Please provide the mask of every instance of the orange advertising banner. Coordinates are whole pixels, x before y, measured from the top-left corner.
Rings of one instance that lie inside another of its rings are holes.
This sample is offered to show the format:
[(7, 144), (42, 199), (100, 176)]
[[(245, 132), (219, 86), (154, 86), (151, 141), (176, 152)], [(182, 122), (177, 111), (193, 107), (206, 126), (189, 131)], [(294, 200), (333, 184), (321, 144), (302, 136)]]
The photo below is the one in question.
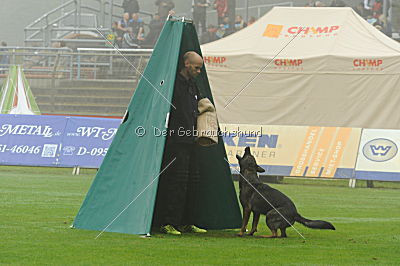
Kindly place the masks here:
[(350, 178), (354, 177), (357, 154), (361, 133), (361, 128), (326, 127), (304, 126), (267, 126), (222, 124), (221, 129), (227, 152), (228, 159), (232, 167), (237, 167), (238, 163), (236, 158), (236, 154), (242, 155), (245, 147), (249, 146), (258, 163), (265, 169), (267, 175), (297, 176), (312, 177), (341, 178)]

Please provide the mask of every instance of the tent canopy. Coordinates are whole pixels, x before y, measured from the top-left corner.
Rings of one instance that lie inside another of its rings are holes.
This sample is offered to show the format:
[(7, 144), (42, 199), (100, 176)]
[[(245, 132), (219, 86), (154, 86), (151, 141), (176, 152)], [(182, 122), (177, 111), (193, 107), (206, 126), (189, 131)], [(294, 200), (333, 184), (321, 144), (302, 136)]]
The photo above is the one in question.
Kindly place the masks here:
[[(201, 54), (194, 26), (190, 23), (180, 21), (170, 20), (165, 25), (153, 52), (152, 56), (130, 102), (125, 118), (118, 130), (88, 193), (78, 213), (73, 225), (77, 228), (134, 234), (145, 234), (150, 232), (151, 228), (160, 172), (166, 136), (158, 133), (166, 129), (166, 123), (171, 106), (175, 78), (177, 71), (182, 65), (182, 57), (185, 52), (193, 50)], [(219, 144), (209, 148), (199, 148), (200, 174), (200, 182), (197, 195), (195, 219), (198, 226), (211, 229), (236, 228), (240, 227), (241, 221), (240, 211), (227, 160), (223, 142), (220, 136)], [(204, 67), (201, 74), (196, 81), (202, 94), (212, 100), (212, 96)]]
[(209, 78), (219, 113), (220, 122), (227, 123), (286, 125), (345, 126), (354, 127), (400, 128), (400, 118), (391, 115), (400, 98), (400, 94), (396, 91), (400, 84), (400, 44), (386, 36), (364, 20), (350, 8), (322, 8), (276, 7), (255, 23), (240, 31), (220, 40), (202, 46), (209, 74)]

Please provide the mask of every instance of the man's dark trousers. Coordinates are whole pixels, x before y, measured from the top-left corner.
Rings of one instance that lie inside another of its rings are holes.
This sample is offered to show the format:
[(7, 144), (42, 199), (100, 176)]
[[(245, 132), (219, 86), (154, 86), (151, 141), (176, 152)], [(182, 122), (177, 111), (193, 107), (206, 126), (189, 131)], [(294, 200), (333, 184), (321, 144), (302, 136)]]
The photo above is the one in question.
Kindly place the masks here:
[(162, 170), (170, 163), (172, 164), (161, 174), (159, 182), (159, 189), (157, 199), (157, 209), (159, 217), (158, 220), (159, 224), (164, 225), (170, 224), (174, 226), (186, 225), (190, 225), (194, 224), (193, 214), (196, 208), (195, 200), (199, 181), (198, 159), (197, 152), (196, 143), (174, 143), (171, 139), (167, 139), (167, 143), (165, 147)]

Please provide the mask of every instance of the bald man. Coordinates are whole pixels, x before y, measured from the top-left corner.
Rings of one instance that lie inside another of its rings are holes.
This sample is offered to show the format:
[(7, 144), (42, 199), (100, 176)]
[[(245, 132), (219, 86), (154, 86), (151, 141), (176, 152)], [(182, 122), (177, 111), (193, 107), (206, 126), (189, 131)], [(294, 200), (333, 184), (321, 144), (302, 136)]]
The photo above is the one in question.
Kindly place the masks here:
[(164, 152), (163, 165), (162, 170), (172, 161), (174, 162), (164, 171), (160, 178), (158, 190), (155, 217), (156, 221), (161, 227), (161, 232), (174, 235), (179, 235), (183, 232), (205, 233), (207, 231), (194, 225), (193, 214), (195, 211), (195, 197), (197, 190), (199, 179), (199, 171), (198, 167), (195, 131), (197, 127), (198, 107), (198, 102), (200, 99), (200, 94), (198, 89), (194, 80), (201, 72), (203, 65), (203, 60), (201, 56), (195, 52), (189, 51), (183, 55), (184, 67), (177, 73), (172, 102), (176, 109), (171, 106), (171, 111), (168, 129), (168, 134)]

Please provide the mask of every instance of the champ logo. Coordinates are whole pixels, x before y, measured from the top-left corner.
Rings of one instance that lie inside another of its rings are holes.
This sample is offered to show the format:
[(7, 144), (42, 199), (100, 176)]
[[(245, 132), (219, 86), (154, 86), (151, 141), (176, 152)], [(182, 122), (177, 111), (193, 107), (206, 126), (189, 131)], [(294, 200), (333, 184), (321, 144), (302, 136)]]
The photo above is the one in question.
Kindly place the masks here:
[(274, 69), (278, 70), (289, 71), (302, 71), (303, 69), (303, 60), (301, 59), (275, 59), (274, 62)]
[(279, 38), (283, 32), (285, 37), (289, 37), (298, 34), (302, 35), (303, 38), (307, 36), (312, 37), (331, 36), (335, 36), (337, 31), (340, 29), (340, 26), (335, 25), (331, 26), (291, 26), (287, 27), (284, 31), (284, 25), (268, 24), (263, 34), (263, 36), (271, 38)]
[(354, 67), (378, 67), (382, 65), (383, 64), (383, 60), (381, 59), (354, 59), (353, 62)]
[(326, 26), (322, 27), (318, 26), (319, 27), (305, 27), (293, 26), (288, 29), (288, 33), (293, 34), (298, 34), (296, 33), (303, 34), (325, 34), (332, 33), (336, 31), (341, 27), (339, 26)]
[(365, 144), (363, 148), (363, 153), (366, 158), (372, 161), (377, 162), (384, 162), (389, 160), (395, 157), (398, 151), (397, 145), (391, 140), (382, 138), (378, 138), (370, 141)]
[(225, 63), (227, 60), (227, 58), (226, 57), (218, 56), (204, 56), (203, 59), (206, 64), (209, 65), (221, 67), (226, 67)]
[(353, 70), (358, 71), (362, 71), (366, 70), (373, 71), (381, 71), (385, 68), (383, 66), (384, 62), (383, 59), (354, 59), (353, 62)]

